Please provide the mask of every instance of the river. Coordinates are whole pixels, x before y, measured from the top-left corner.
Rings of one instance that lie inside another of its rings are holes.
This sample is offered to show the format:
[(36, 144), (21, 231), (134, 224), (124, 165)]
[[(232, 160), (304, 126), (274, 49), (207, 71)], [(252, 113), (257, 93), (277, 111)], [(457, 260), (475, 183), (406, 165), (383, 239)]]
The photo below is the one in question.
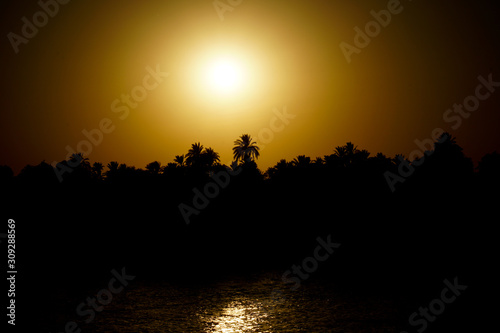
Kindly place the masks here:
[(263, 273), (253, 275), (228, 277), (205, 283), (175, 283), (143, 281), (134, 281), (121, 293), (115, 296), (102, 312), (96, 313), (95, 319), (88, 325), (79, 320), (83, 332), (224, 332), (326, 332), (330, 333), (355, 332), (396, 332), (396, 316), (398, 305), (396, 301), (368, 295), (361, 296), (337, 289), (332, 281), (308, 281), (295, 290), (291, 290), (289, 285), (283, 284), (279, 274)]

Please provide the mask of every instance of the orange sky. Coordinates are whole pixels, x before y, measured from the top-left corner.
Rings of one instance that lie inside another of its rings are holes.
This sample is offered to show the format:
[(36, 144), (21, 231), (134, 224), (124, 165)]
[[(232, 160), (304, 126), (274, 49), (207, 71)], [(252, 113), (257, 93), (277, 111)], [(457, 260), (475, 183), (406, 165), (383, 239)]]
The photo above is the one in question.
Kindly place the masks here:
[[(500, 14), (492, 1), (460, 2), (447, 0), (436, 3), (429, 1), (377, 1), (281, 1), (245, 0), (220, 16), (210, 0), (180, 1), (120, 1), (92, 2), (74, 1), (54, 7), (54, 0), (44, 1), (53, 15), (36, 14), (43, 9), (34, 1), (29, 5), (0, 4), (2, 40), (1, 47), (2, 92), (0, 122), (0, 165), (10, 165), (16, 173), (25, 165), (63, 160), (66, 156), (66, 145), (75, 149), (82, 140), (88, 140), (82, 132), (98, 129), (103, 119), (108, 133), (96, 134), (88, 158), (105, 163), (115, 160), (142, 168), (155, 159), (166, 165), (177, 155), (186, 153), (192, 143), (199, 142), (220, 152), (223, 164), (231, 161), (233, 141), (246, 132), (251, 134), (263, 150), (257, 164), (263, 170), (285, 157), (288, 161), (301, 153), (313, 157), (332, 153), (334, 147), (350, 141), (374, 154), (382, 152), (391, 157), (398, 153), (408, 156), (417, 147), (414, 141), (430, 138), (432, 130), (438, 127), (451, 132), (469, 156), (475, 159), (500, 147), (499, 114), (500, 90), (491, 93), (456, 130), (442, 118), (445, 111), (475, 93), (479, 75), (500, 82)], [(214, 92), (203, 76), (213, 60), (222, 57), (234, 58), (244, 71), (241, 88), (227, 94)], [(374, 19), (371, 13), (387, 9), (399, 8), (387, 25), (374, 32), (369, 44), (352, 54), (349, 63), (340, 46), (342, 42), (355, 46), (355, 27), (361, 28)], [(23, 16), (32, 23), (34, 14), (40, 26), (36, 34), (16, 46), (11, 33), (23, 37)], [(113, 112), (112, 105), (116, 99), (115, 108), (127, 106), (121, 95), (129, 95), (128, 111)], [(277, 110), (283, 113), (284, 107), (291, 116), (284, 121), (275, 119)], [(150, 72), (161, 71), (156, 78)]]

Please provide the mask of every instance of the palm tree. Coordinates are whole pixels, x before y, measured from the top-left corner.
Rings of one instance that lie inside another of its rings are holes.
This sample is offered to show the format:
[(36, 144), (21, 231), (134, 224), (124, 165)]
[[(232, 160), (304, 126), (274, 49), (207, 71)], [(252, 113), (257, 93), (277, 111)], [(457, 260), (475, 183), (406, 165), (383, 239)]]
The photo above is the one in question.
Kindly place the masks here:
[(334, 151), (334, 153), (333, 155), (341, 159), (345, 158), (347, 154), (346, 147), (344, 146), (337, 146)]
[(185, 164), (185, 159), (184, 155), (176, 155), (174, 159), (174, 162), (178, 164), (178, 166), (183, 167)]
[(102, 171), (104, 167), (102, 163), (96, 162), (94, 162), (92, 166), (92, 171), (96, 176), (99, 179), (101, 179), (102, 175)]
[(193, 144), (186, 155), (186, 164), (192, 166), (198, 166), (200, 165), (202, 161), (203, 147), (200, 142)]
[(161, 163), (157, 161), (155, 161), (146, 165), (146, 169), (152, 174), (155, 175), (159, 174), (159, 173), (161, 169)]
[(281, 159), (275, 166), (271, 167), (268, 168), (265, 174), (265, 177), (269, 179), (286, 175), (288, 170), (293, 164), (292, 162), (288, 162), (284, 159)]
[(310, 157), (306, 157), (305, 155), (299, 155), (291, 162), (293, 166), (300, 167), (305, 167), (309, 166), (311, 161)]
[(77, 166), (81, 167), (86, 170), (90, 170), (91, 168), (88, 157), (84, 157), (83, 153), (78, 152), (80, 153), (75, 153), (70, 156), (69, 160), (73, 163), (77, 163)]
[(355, 146), (351, 143), (353, 142), (347, 142), (345, 146), (344, 146), (347, 153), (347, 154), (351, 156), (358, 151), (357, 146)]
[(357, 150), (354, 156), (355, 156), (355, 160), (359, 162), (363, 162), (367, 160), (370, 154), (366, 149), (362, 149), (364, 150)]
[(244, 162), (248, 161), (252, 161), (260, 156), (259, 149), (260, 149), (252, 139), (250, 135), (246, 134), (242, 134), (239, 139), (234, 142), (233, 152), (233, 156), (236, 162), (241, 160)]
[(112, 162), (109, 162), (107, 166), (109, 170), (110, 171), (112, 172), (117, 170), (119, 165), (118, 162), (114, 161), (110, 161)]
[[(351, 143), (353, 142), (348, 142), (343, 146), (337, 146), (334, 151), (333, 158), (338, 160), (344, 168), (352, 164), (355, 157), (355, 155), (359, 154), (361, 152), (357, 149), (358, 148)], [(362, 156), (365, 156), (367, 152), (369, 156), (369, 153), (365, 150), (364, 149)], [(366, 158), (368, 157), (367, 155)]]
[(119, 165), (117, 161), (112, 161), (107, 164), (108, 170), (109, 171), (105, 172), (105, 175), (107, 179), (110, 179), (116, 176), (117, 174)]
[(203, 156), (205, 164), (209, 167), (211, 167), (218, 162), (220, 162), (220, 157), (219, 153), (215, 152), (210, 146), (209, 148), (205, 148), (204, 153), (203, 151)]
[(317, 158), (312, 162), (316, 165), (323, 165), (324, 163), (324, 162), (323, 158), (319, 157), (315, 157)]

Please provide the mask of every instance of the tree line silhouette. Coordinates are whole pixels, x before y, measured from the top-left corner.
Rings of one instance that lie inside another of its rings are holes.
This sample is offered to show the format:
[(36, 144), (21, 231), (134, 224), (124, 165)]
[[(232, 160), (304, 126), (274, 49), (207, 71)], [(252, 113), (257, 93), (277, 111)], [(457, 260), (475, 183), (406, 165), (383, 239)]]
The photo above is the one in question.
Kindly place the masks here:
[[(112, 268), (123, 267), (140, 277), (183, 280), (210, 279), (229, 272), (273, 269), (283, 272), (314, 249), (316, 237), (331, 234), (333, 241), (342, 244), (335, 258), (324, 263), (314, 276), (328, 276), (341, 284), (369, 290), (380, 289), (413, 292), (418, 295), (417, 300), (428, 301), (425, 292), (435, 282), (441, 283), (444, 277), (460, 276), (464, 284), (478, 282), (475, 273), (484, 274), (491, 268), (495, 244), (489, 221), (499, 217), (496, 209), (500, 179), (500, 154), (495, 151), (484, 156), (476, 168), (450, 134), (434, 144), (433, 154), (426, 154), (425, 161), (409, 161), (400, 156), (388, 157), (381, 153), (373, 155), (350, 142), (334, 148), (330, 154), (316, 158), (300, 155), (289, 161), (283, 159), (262, 172), (255, 163), (260, 155), (258, 144), (246, 133), (234, 142), (232, 165), (221, 164), (219, 152), (196, 141), (186, 152), (165, 165), (154, 161), (140, 168), (113, 161), (105, 166), (80, 154), (71, 155), (70, 163), (78, 165), (60, 183), (52, 166), (45, 162), (24, 167), (16, 177), (8, 166), (0, 166), (0, 182), (6, 194), (2, 204), (16, 221), (23, 240), (25, 274), (36, 276), (40, 284), (74, 285), (76, 279), (84, 285), (106, 275)], [(185, 225), (178, 207), (182, 203), (192, 203), (195, 188), (202, 191), (213, 175), (228, 169), (241, 171), (230, 177), (229, 182), (199, 215), (193, 216), (190, 225)], [(397, 174), (402, 160), (414, 166), (416, 170), (392, 192), (384, 175), (387, 171)]]
[[(435, 144), (434, 151), (424, 153), (424, 155), (433, 155), (421, 165), (418, 158), (412, 161), (406, 160), (402, 154), (391, 158), (379, 153), (373, 156), (365, 149), (360, 150), (350, 142), (334, 148), (333, 153), (313, 159), (305, 155), (299, 155), (290, 161), (282, 159), (264, 172), (260, 171), (255, 162), (260, 155), (257, 143), (246, 133), (235, 141), (233, 149), (234, 162), (229, 167), (220, 163), (220, 154), (210, 147), (205, 147), (199, 142), (192, 144), (190, 149), (184, 155), (176, 155), (172, 162), (162, 166), (158, 160), (145, 165), (144, 169), (112, 161), (105, 166), (99, 162), (90, 163), (89, 158), (80, 153), (73, 154), (68, 160), (63, 160), (59, 164), (68, 166), (72, 171), (64, 175), (64, 182), (73, 184), (77, 183), (86, 184), (99, 182), (122, 183), (150, 180), (154, 179), (159, 181), (163, 178), (193, 178), (199, 181), (204, 180), (215, 172), (225, 167), (233, 168), (244, 165), (247, 170), (253, 169), (259, 181), (265, 181), (275, 183), (289, 183), (318, 180), (320, 178), (342, 180), (348, 178), (349, 182), (358, 184), (367, 181), (371, 189), (385, 194), (388, 180), (382, 177), (386, 171), (398, 174), (398, 165), (404, 162), (419, 169), (415, 179), (424, 180), (428, 183), (442, 183), (447, 181), (447, 185), (452, 185), (453, 181), (458, 185), (473, 178), (483, 186), (489, 186), (498, 181), (499, 176), (500, 154), (496, 151), (485, 155), (474, 170), (472, 160), (464, 156), (462, 149), (451, 135), (445, 132), (443, 141)], [(58, 186), (52, 166), (44, 161), (34, 166), (26, 165), (16, 177), (9, 166), (0, 166), (0, 182), (6, 186), (14, 185), (25, 186), (35, 185)], [(78, 167), (69, 167), (76, 164)]]

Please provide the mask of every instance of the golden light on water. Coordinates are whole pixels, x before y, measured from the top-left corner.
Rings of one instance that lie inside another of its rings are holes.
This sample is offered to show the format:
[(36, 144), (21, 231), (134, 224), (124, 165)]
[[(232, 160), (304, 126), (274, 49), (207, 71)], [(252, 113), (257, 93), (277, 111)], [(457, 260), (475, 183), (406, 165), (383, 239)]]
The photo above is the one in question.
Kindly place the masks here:
[(211, 318), (210, 321), (213, 329), (209, 332), (218, 333), (247, 332), (256, 332), (257, 329), (262, 329), (262, 325), (265, 323), (268, 316), (267, 312), (257, 303), (245, 304), (244, 302), (234, 301), (229, 304), (224, 308), (219, 316)]

